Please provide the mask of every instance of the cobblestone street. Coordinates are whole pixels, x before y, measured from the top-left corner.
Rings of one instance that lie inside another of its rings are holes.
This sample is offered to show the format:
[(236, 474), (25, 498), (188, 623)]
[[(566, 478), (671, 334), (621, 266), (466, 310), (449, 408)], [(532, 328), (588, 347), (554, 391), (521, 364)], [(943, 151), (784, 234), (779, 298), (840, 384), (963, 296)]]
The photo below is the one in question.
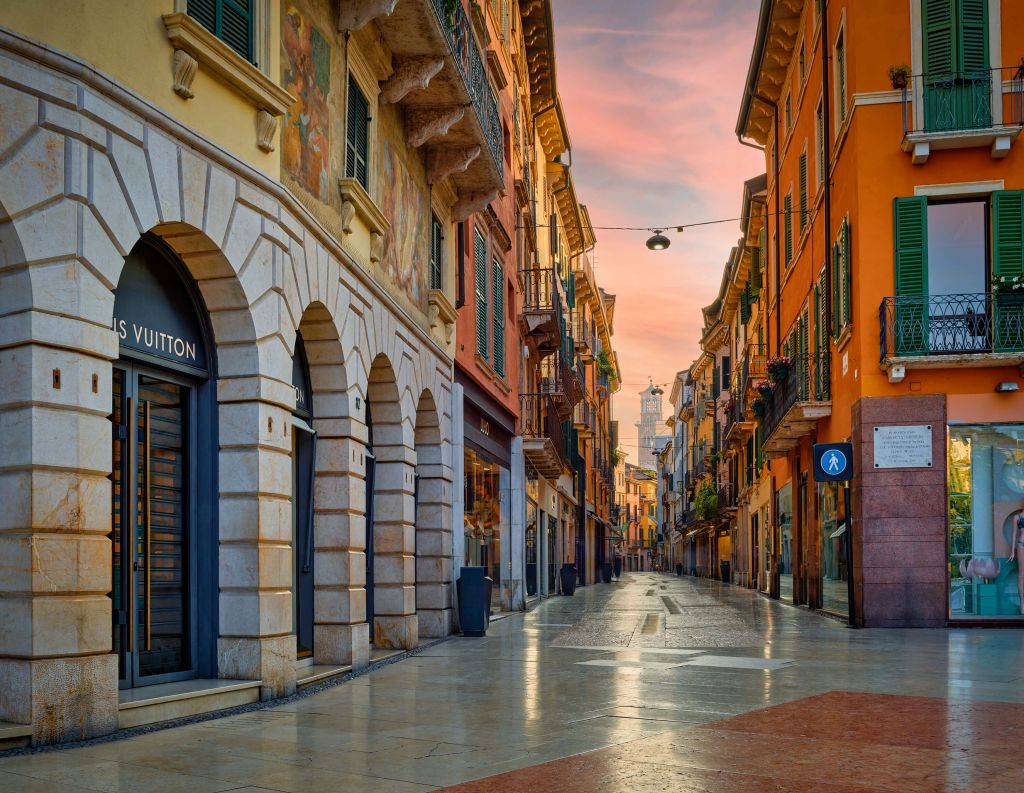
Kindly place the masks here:
[(1022, 670), (1024, 635), (1008, 630), (850, 630), (839, 622), (714, 582), (635, 572), (610, 585), (591, 586), (492, 624), (486, 639), (453, 638), (323, 692), (282, 705), (117, 740), (0, 758), (0, 790), (7, 792), (143, 791), (147, 793), (237, 791), (353, 791), (623, 791), (1021, 791), (1024, 785), (1018, 750), (1024, 737)]

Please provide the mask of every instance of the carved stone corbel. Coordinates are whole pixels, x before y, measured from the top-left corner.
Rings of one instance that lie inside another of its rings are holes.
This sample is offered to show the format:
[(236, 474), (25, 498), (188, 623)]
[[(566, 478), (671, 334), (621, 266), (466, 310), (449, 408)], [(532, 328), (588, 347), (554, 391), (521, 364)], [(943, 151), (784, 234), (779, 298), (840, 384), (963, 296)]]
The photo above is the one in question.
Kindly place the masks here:
[(384, 245), (384, 234), (377, 232), (371, 232), (370, 249), (369, 254), (371, 263), (378, 263), (383, 259)]
[(341, 211), (341, 221), (343, 234), (352, 234), (352, 222), (356, 215), (356, 206), (350, 201), (346, 200), (342, 202)]
[(265, 152), (273, 152), (275, 148), (274, 143), (274, 137), (277, 130), (278, 124), (277, 118), (265, 109), (261, 109), (257, 111), (256, 121), (257, 131), (257, 143), (259, 148)]
[(454, 145), (450, 146), (439, 146), (429, 148), (426, 156), (427, 174), (427, 180), (429, 184), (437, 184), (453, 173), (466, 170), (472, 161), (480, 155), (481, 149), (479, 145)]
[(409, 108), (406, 113), (406, 136), (408, 144), (414, 148), (420, 147), (433, 137), (447, 134), (451, 127), (463, 118), (467, 106), (457, 105), (417, 108)]
[(485, 209), (489, 203), (497, 197), (498, 191), (494, 190), (487, 192), (483, 192), (471, 193), (459, 196), (458, 200), (452, 210), (452, 220), (455, 222), (461, 222), (466, 220), (472, 215)]
[(338, 31), (356, 31), (372, 20), (380, 16), (388, 16), (393, 12), (398, 0), (338, 0), (338, 7), (339, 11), (338, 26)]
[(444, 59), (439, 57), (425, 56), (405, 58), (399, 62), (393, 74), (387, 80), (380, 82), (381, 88), (380, 101), (389, 104), (396, 104), (415, 89), (425, 89), (433, 78), (440, 72), (444, 64)]
[(172, 58), (173, 86), (173, 91), (186, 100), (194, 97), (191, 87), (198, 69), (198, 61), (191, 55), (183, 50), (175, 50)]

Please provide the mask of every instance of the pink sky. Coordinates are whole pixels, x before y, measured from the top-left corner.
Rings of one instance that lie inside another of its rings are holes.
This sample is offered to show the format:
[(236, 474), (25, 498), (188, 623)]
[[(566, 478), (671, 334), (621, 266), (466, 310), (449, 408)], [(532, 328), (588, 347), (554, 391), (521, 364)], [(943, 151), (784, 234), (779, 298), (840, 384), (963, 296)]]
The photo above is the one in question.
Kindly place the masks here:
[[(595, 226), (667, 226), (740, 216), (743, 181), (764, 171), (763, 154), (737, 143), (734, 128), (754, 36), (759, 3), (752, 0), (654, 0), (564, 0), (554, 3), (556, 39), (556, 76), (573, 145), (573, 174), (580, 200), (587, 205)], [(637, 459), (635, 422), (639, 420), (639, 394), (651, 376), (655, 382), (670, 383), (677, 371), (687, 369), (698, 352), (702, 307), (716, 298), (725, 262), (740, 233), (738, 222), (667, 233), (673, 243), (668, 251), (650, 252), (644, 245), (649, 233), (597, 230), (596, 273), (599, 284), (617, 296), (614, 342), (625, 382), (613, 405), (620, 424), (620, 446), (634, 463)]]

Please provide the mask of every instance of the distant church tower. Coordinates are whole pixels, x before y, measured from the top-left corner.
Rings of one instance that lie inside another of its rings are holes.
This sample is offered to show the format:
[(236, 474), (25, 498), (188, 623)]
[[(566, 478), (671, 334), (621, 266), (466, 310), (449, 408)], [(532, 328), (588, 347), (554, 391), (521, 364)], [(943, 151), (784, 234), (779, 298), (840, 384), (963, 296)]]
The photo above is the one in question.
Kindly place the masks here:
[(641, 422), (637, 424), (639, 441), (638, 465), (643, 468), (656, 469), (655, 445), (658, 429), (663, 423), (662, 401), (663, 389), (651, 383), (644, 391), (640, 392), (641, 402)]

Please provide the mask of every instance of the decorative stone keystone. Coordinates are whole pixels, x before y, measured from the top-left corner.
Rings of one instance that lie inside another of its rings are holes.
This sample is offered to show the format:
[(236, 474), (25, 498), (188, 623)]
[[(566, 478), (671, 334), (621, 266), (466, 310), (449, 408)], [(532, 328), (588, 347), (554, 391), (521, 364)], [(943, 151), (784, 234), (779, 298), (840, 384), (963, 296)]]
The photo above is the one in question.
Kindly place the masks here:
[(460, 105), (408, 108), (406, 115), (406, 138), (410, 146), (418, 148), (434, 137), (447, 134), (451, 127), (463, 118), (467, 106)]
[(386, 80), (381, 82), (381, 89), (380, 100), (385, 103), (392, 104), (397, 103), (415, 89), (425, 89), (431, 81), (441, 70), (444, 64), (443, 58), (436, 58), (428, 56), (406, 58), (400, 61), (393, 74)]
[(372, 20), (380, 16), (390, 16), (397, 4), (398, 0), (339, 0), (338, 5), (339, 10), (338, 31), (356, 31)]
[(431, 184), (437, 184), (453, 173), (466, 170), (471, 162), (480, 155), (481, 149), (479, 145), (470, 145), (468, 146), (441, 146), (429, 148), (427, 155), (427, 181)]

